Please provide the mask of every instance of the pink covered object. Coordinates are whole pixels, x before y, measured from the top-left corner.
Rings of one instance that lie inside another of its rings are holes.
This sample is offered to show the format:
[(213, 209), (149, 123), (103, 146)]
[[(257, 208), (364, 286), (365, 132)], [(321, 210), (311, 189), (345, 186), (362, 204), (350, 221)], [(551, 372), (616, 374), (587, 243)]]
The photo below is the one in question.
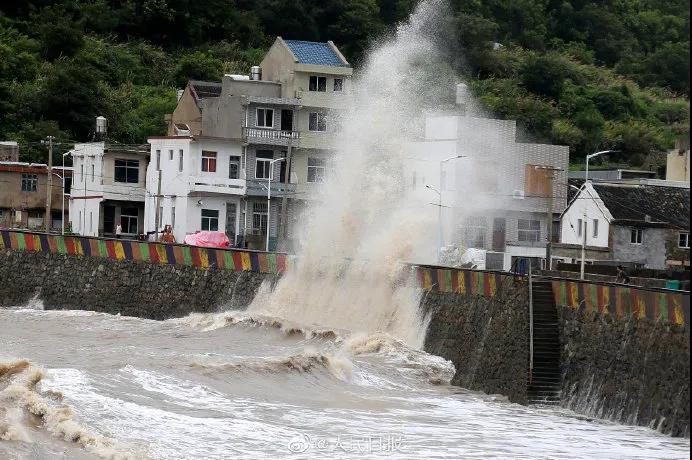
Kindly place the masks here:
[(226, 248), (230, 247), (230, 242), (227, 236), (223, 232), (203, 231), (192, 234), (186, 235), (184, 239), (185, 244), (203, 247), (209, 247)]

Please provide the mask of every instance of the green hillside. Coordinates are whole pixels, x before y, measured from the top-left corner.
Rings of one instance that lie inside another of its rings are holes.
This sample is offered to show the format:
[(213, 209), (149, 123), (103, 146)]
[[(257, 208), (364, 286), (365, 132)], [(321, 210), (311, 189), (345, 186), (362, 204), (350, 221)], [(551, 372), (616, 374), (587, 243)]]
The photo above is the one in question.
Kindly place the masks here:
[[(36, 143), (50, 133), (63, 140), (89, 140), (96, 114), (110, 118), (111, 138), (124, 143), (144, 143), (147, 136), (164, 132), (163, 115), (175, 106), (175, 92), (188, 78), (219, 79), (224, 72), (246, 73), (250, 65), (258, 63), (275, 36), (311, 40), (333, 40), (357, 67), (368, 45), (409, 14), (416, 2), (412, 0), (38, 0), (6, 0), (0, 3), (0, 139), (19, 139), (24, 159), (41, 160), (46, 152)], [(651, 154), (671, 147), (676, 136), (689, 132), (689, 0), (640, 0), (568, 1), (554, 0), (450, 0), (453, 29), (449, 62), (483, 104), (496, 115), (518, 120), (526, 138), (570, 145), (575, 162), (587, 152), (606, 147), (623, 150), (618, 160), (635, 166), (644, 163)]]

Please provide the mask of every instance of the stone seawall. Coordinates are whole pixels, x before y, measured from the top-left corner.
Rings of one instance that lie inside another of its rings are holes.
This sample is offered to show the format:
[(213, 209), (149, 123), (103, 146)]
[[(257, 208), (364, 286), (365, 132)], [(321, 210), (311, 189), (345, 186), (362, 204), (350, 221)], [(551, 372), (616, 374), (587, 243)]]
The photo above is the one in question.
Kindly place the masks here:
[(213, 267), (201, 268), (192, 266), (145, 263), (133, 261), (40, 252), (1, 250), (0, 258), (0, 306), (10, 306), (23, 305), (35, 296), (42, 301), (45, 309), (81, 309), (154, 319), (162, 319), (184, 316), (192, 312), (213, 312), (225, 307), (245, 307), (251, 302), (263, 281), (276, 275), (246, 271), (237, 271)]
[(690, 349), (689, 336), (677, 327), (658, 322), (631, 318), (623, 321), (596, 314), (589, 314), (569, 308), (559, 308), (560, 322), (560, 334), (563, 345), (561, 356), (563, 405), (577, 412), (622, 423), (647, 426), (675, 436), (689, 436), (690, 404)]
[[(504, 275), (465, 271), (432, 269), (434, 281), (424, 295), (421, 304), (423, 311), (431, 316), (424, 347), (427, 352), (444, 357), (455, 365), (456, 372), (452, 383), (469, 389), (507, 396), (510, 401), (525, 404), (527, 400), (527, 388), (529, 352), (528, 337), (528, 291), (525, 280)], [(447, 282), (442, 280), (447, 276), (447, 272), (452, 273)]]

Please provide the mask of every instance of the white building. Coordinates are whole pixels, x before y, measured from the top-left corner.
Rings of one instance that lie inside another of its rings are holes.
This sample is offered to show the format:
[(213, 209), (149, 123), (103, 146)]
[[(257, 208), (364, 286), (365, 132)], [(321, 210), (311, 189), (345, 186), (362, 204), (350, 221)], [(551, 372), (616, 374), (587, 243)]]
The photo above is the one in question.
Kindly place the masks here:
[[(331, 151), (331, 141), (337, 128), (332, 115), (344, 107), (352, 69), (333, 43), (284, 40), (278, 37), (259, 65), (252, 68), (250, 76), (225, 75), (221, 82), (190, 81), (180, 96), (176, 109), (169, 117), (168, 137), (150, 138), (152, 163), (147, 174), (147, 231), (153, 231), (156, 225), (156, 208), (160, 214), (159, 230), (171, 223), (177, 241), (183, 240), (185, 235), (201, 230), (224, 231), (234, 245), (264, 250), (268, 235), (271, 248), (290, 249), (291, 223), (303, 211), (305, 201), (315, 198), (324, 177)], [(268, 205), (267, 191), (270, 175), (272, 199)], [(157, 192), (159, 169), (161, 174), (161, 193)]]
[(458, 94), (458, 106), (448, 113), (426, 113), (424, 140), (410, 144), (406, 166), (406, 180), (409, 185), (411, 196), (420, 203), (435, 202), (440, 198), (436, 190), (441, 192), (442, 213), (442, 246), (464, 249), (474, 248), (487, 250), (485, 268), (509, 270), (517, 259), (528, 259), (537, 267), (544, 266), (549, 242), (558, 241), (559, 215), (566, 206), (566, 171), (568, 167), (569, 151), (568, 146), (516, 142), (516, 121), (484, 118), (465, 114), (464, 105), (465, 91), (462, 85)]
[(69, 207), (71, 231), (86, 236), (114, 236), (116, 225), (120, 222), (124, 237), (135, 237), (143, 232), (145, 189), (145, 175), (149, 158), (149, 152), (136, 147), (107, 144), (102, 142), (76, 144), (71, 153), (73, 160), (73, 177)]

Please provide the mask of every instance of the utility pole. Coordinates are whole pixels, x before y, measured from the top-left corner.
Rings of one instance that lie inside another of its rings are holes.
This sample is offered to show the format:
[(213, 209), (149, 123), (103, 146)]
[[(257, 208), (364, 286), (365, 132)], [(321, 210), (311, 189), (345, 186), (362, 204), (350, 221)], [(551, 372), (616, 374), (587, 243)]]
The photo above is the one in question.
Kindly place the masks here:
[(52, 169), (53, 147), (53, 140), (56, 139), (52, 136), (48, 136), (46, 141), (48, 145), (48, 159), (47, 178), (46, 201), (46, 208), (44, 220), (45, 224), (45, 228), (46, 232), (50, 232), (52, 221), (51, 209), (52, 207)]
[(159, 168), (158, 172), (157, 189), (157, 193), (155, 203), (156, 208), (155, 211), (155, 241), (159, 241), (159, 229), (161, 216), (160, 215), (161, 186), (162, 174), (161, 176), (161, 171)]
[(547, 176), (549, 187), (547, 191), (547, 207), (546, 230), (546, 269), (551, 270), (552, 268), (552, 253), (551, 249), (552, 243), (553, 211), (554, 187), (555, 173), (558, 171), (562, 171), (564, 169), (550, 166), (535, 166), (535, 169), (547, 171)]

